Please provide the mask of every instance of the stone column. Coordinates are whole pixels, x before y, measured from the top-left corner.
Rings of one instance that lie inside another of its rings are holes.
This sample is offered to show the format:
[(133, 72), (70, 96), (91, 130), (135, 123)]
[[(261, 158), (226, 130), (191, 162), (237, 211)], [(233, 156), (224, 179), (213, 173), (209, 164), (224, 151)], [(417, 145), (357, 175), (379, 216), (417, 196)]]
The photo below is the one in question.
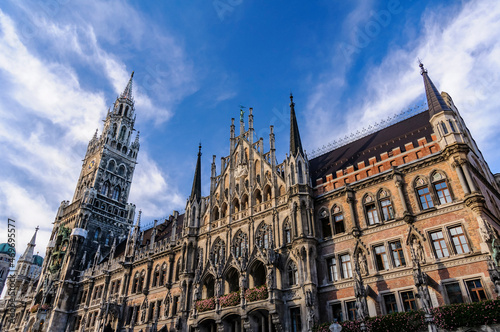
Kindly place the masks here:
[(468, 184), (472, 192), (478, 192), (478, 190), (475, 185), (471, 177), (469, 172), (468, 165), (467, 161), (463, 160), (460, 163), (461, 169), (462, 169)]
[(355, 201), (354, 194), (349, 188), (346, 192), (346, 201), (349, 205), (350, 213), (351, 213), (352, 225), (352, 232), (355, 237), (359, 236), (360, 232), (360, 229), (355, 210)]
[(464, 177), (464, 175), (463, 171), (458, 162), (454, 162), (452, 166), (454, 167), (457, 174), (462, 187), (464, 191), (465, 196), (467, 196), (469, 193), (470, 195), (470, 189)]
[(404, 181), (401, 179), (397, 178), (395, 183), (398, 190), (399, 197), (403, 207), (403, 214), (408, 213), (408, 207), (404, 193), (404, 189), (403, 191), (404, 185)]

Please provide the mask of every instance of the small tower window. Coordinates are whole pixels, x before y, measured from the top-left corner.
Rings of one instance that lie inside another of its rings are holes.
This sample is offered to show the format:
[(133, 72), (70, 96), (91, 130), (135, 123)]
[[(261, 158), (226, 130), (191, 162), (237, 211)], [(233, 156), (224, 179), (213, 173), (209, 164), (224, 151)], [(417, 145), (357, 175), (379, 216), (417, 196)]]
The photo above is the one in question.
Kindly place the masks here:
[(120, 188), (117, 186), (116, 186), (113, 191), (112, 199), (117, 200), (119, 199), (120, 193)]
[(100, 228), (97, 228), (94, 234), (94, 241), (97, 241), (99, 237), (101, 230)]
[(121, 104), (119, 110), (118, 115), (120, 115), (121, 117), (123, 109), (123, 104)]
[(128, 115), (129, 107), (128, 105), (125, 109), (124, 116), (126, 117)]
[(454, 125), (452, 120), (448, 120), (450, 127), (452, 132), (456, 132)]
[(102, 195), (107, 196), (109, 189), (109, 183), (105, 182), (103, 186), (101, 192)]
[(120, 130), (119, 140), (120, 139), (124, 139), (126, 132), (126, 127), (124, 126), (122, 126)]
[(118, 170), (118, 175), (120, 176), (124, 176), (125, 172), (125, 166), (121, 165)]
[(446, 126), (444, 122), (441, 122), (441, 124), (443, 132), (445, 135), (448, 134), (448, 131)]
[(298, 183), (303, 183), (303, 176), (302, 163), (299, 161), (297, 165), (298, 165)]

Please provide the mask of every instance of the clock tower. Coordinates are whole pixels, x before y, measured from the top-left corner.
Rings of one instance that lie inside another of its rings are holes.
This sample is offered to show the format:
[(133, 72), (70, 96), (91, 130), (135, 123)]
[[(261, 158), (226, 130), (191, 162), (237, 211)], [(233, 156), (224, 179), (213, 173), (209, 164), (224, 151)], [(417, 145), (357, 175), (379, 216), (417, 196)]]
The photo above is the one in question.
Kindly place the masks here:
[(133, 221), (135, 212), (135, 205), (128, 203), (128, 198), (139, 149), (139, 132), (132, 141), (136, 116), (132, 89), (134, 72), (131, 76), (125, 89), (117, 98), (112, 109), (108, 109), (101, 136), (97, 131), (89, 142), (78, 181), (72, 201), (63, 201), (57, 213), (37, 289), (36, 300), (50, 307), (44, 320), (44, 331), (64, 331), (68, 322), (69, 314), (74, 308), (74, 297), (78, 291), (76, 282), (85, 268), (97, 262), (111, 250), (113, 243), (117, 243), (126, 238)]

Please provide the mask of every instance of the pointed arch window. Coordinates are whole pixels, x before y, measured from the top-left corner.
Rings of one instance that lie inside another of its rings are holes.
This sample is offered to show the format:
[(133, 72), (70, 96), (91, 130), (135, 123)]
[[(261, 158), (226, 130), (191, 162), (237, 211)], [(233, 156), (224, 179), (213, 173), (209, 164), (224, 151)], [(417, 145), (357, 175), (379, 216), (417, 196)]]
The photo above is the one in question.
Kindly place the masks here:
[(291, 185), (294, 185), (295, 183), (295, 171), (293, 162), (290, 166), (291, 174)]
[(121, 104), (119, 108), (118, 116), (119, 114), (121, 117), (123, 110), (123, 104)]
[(132, 293), (136, 293), (138, 292), (139, 278), (140, 278), (139, 276), (139, 272), (136, 272), (134, 276), (132, 288)]
[(162, 266), (160, 273), (159, 286), (163, 286), (165, 283), (166, 280), (167, 266), (165, 262)]
[(121, 191), (119, 186), (115, 186), (113, 192), (112, 199), (117, 200), (119, 199), (120, 195), (120, 193)]
[(103, 186), (102, 185), (101, 193), (102, 195), (107, 196), (109, 191), (109, 187), (110, 187), (108, 182), (105, 182)]
[(390, 194), (387, 190), (383, 189), (381, 190), (380, 190), (378, 194), (379, 204), (381, 210), (381, 214), (383, 221), (386, 221), (391, 220), (395, 218), (394, 210)]
[(371, 195), (366, 195), (363, 201), (364, 201), (365, 212), (368, 226), (369, 225), (373, 225), (378, 224), (380, 223), (379, 216), (376, 205)]
[(116, 165), (115, 161), (114, 160), (110, 160), (108, 164), (107, 170), (111, 172), (114, 172)]
[(99, 228), (97, 228), (94, 234), (94, 241), (97, 241), (99, 238), (100, 232), (101, 234), (101, 229)]
[(271, 226), (264, 223), (262, 223), (259, 227), (256, 233), (256, 244), (261, 248), (265, 249), (269, 249), (271, 246)]
[(319, 217), (320, 223), (322, 230), (322, 234), (324, 239), (331, 238), (332, 236), (332, 229), (331, 224), (330, 217), (327, 210), (324, 209), (320, 212)]
[(303, 172), (302, 165), (301, 161), (298, 161), (297, 165), (298, 167), (298, 183), (301, 184), (303, 183)]
[(160, 280), (160, 267), (161, 266), (157, 265), (154, 271), (154, 273), (152, 283), (152, 287), (160, 286), (159, 282)]
[(142, 292), (144, 284), (145, 276), (145, 270), (142, 270), (140, 275), (139, 278), (138, 284), (138, 288), (137, 292)]
[(181, 266), (181, 258), (179, 258), (177, 262), (176, 266), (175, 281), (179, 281)]
[(293, 286), (297, 285), (298, 281), (298, 272), (296, 264), (292, 261), (288, 264), (287, 272), (288, 280), (288, 284), (290, 287)]
[(126, 172), (126, 169), (124, 165), (120, 165), (120, 167), (118, 169), (118, 175), (120, 176), (124, 176)]
[(415, 184), (415, 189), (417, 193), (419, 201), (420, 206), (422, 210), (426, 210), (434, 207), (434, 203), (427, 183), (422, 177), (420, 177), (416, 179)]
[(128, 105), (125, 109), (124, 116), (127, 117), (129, 109), (129, 107)]
[(127, 130), (126, 126), (122, 126), (120, 130), (119, 139), (123, 139), (125, 138), (126, 130)]

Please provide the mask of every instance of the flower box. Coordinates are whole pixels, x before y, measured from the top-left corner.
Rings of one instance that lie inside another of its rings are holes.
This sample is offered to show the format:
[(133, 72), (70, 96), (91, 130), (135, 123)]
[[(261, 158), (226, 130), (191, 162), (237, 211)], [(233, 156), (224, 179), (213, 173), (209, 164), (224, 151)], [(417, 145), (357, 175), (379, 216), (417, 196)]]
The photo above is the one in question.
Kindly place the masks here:
[(240, 291), (236, 291), (225, 295), (219, 298), (219, 302), (221, 307), (226, 307), (235, 306), (239, 304), (240, 304), (241, 299), (240, 294), (241, 294)]
[(254, 288), (248, 289), (245, 293), (245, 297), (248, 302), (252, 302), (260, 300), (263, 300), (268, 298), (268, 290), (266, 285), (262, 285), (262, 286)]
[(212, 297), (207, 299), (198, 300), (195, 305), (198, 312), (203, 312), (216, 309), (215, 308), (215, 299), (216, 298)]

